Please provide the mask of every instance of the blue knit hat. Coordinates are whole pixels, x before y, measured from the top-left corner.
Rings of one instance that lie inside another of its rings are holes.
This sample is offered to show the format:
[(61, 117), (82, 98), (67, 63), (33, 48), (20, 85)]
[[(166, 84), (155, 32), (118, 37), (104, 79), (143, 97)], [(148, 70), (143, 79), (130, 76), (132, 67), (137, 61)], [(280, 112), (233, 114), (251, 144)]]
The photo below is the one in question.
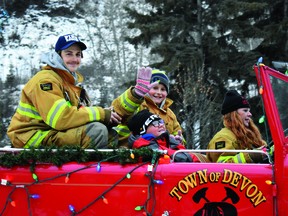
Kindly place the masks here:
[(87, 49), (86, 45), (82, 42), (80, 40), (76, 35), (72, 34), (67, 34), (59, 37), (57, 42), (55, 46), (55, 51), (58, 52), (68, 48), (69, 47), (74, 44), (78, 44), (81, 50), (82, 51), (86, 49)]
[(169, 79), (165, 72), (166, 71), (161, 71), (157, 69), (153, 69), (152, 71), (152, 75), (150, 83), (152, 83), (159, 80), (159, 83), (164, 85), (166, 89), (167, 93), (169, 93)]

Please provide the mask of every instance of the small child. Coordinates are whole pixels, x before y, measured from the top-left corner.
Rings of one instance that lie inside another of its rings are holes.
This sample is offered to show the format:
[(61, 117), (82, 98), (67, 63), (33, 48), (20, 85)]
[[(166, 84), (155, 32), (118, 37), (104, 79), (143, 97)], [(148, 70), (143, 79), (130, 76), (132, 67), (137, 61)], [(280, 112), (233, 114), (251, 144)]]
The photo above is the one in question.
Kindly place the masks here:
[[(157, 149), (162, 150), (166, 150), (171, 159), (177, 150), (184, 150), (185, 148), (183, 144), (182, 144), (180, 140), (176, 140), (174, 136), (170, 136), (169, 132), (166, 129), (164, 121), (157, 115), (150, 112), (146, 109), (144, 109), (133, 116), (129, 121), (127, 125), (129, 129), (132, 133), (129, 137), (128, 142), (130, 148), (136, 148), (147, 147), (154, 150)], [(196, 162), (207, 161), (204, 155), (197, 153), (190, 153), (182, 152), (176, 154), (174, 158), (175, 162)]]
[(119, 136), (119, 147), (128, 147), (128, 139), (131, 132), (128, 127), (127, 124), (132, 115), (144, 109), (148, 109), (151, 113), (159, 115), (165, 122), (166, 127), (167, 131), (177, 139), (181, 139), (181, 143), (185, 144), (185, 140), (182, 134), (182, 129), (180, 124), (177, 119), (176, 115), (170, 107), (174, 101), (167, 97), (169, 93), (169, 79), (165, 72), (157, 69), (153, 69), (153, 70), (149, 67), (143, 67), (138, 69), (137, 74), (136, 85), (131, 87), (113, 101), (112, 105), (116, 113), (121, 116), (121, 124), (114, 128), (117, 132)]

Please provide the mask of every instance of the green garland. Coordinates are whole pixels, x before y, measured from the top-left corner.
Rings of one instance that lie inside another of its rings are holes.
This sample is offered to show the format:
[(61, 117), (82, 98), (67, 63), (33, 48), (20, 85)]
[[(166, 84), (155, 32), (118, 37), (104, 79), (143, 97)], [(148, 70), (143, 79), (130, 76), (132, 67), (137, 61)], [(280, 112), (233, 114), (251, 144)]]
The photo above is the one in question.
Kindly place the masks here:
[[(155, 164), (161, 153), (147, 148), (135, 149), (109, 149), (108, 151), (91, 149), (87, 150), (77, 147), (65, 146), (67, 147), (49, 147), (41, 149), (25, 149), (18, 151), (18, 149), (15, 151), (0, 150), (0, 166), (8, 168), (15, 166), (30, 166), (30, 170), (35, 181), (30, 183), (22, 184), (20, 188), (17, 183), (10, 182), (1, 185), (4, 185), (12, 188), (7, 196), (6, 201), (3, 207), (0, 207), (0, 216), (4, 213), (9, 203), (14, 200), (11, 198), (17, 195), (13, 193), (24, 188), (27, 196), (28, 204), (28, 213), (32, 216), (32, 208), (30, 204), (32, 196), (36, 195), (37, 199), (38, 194), (33, 194), (30, 192), (29, 188), (37, 184), (53, 180), (64, 176), (68, 176), (71, 174), (87, 168), (91, 167), (91, 164), (87, 164), (80, 168), (67, 173), (61, 173), (51, 177), (38, 180), (37, 174), (35, 173), (36, 165), (46, 163), (57, 166), (61, 166), (66, 163), (71, 162), (76, 162), (80, 163), (89, 162), (94, 162), (93, 165), (97, 162), (117, 162), (123, 165), (129, 163), (135, 163), (135, 165), (127, 174), (122, 177), (115, 183), (103, 191), (100, 195), (96, 195), (94, 199), (81, 208), (76, 211), (72, 205), (68, 206), (73, 215), (77, 215), (81, 213), (98, 201), (103, 199), (103, 197), (123, 181), (138, 168), (150, 162)], [(148, 196), (143, 206), (143, 210), (148, 215), (152, 215), (147, 210), (146, 205), (148, 205), (150, 201), (149, 200), (155, 199), (154, 188), (154, 171), (144, 175), (150, 178), (148, 189), (151, 196)], [(156, 165), (154, 169), (156, 170)]]
[(121, 164), (134, 163), (150, 161), (155, 153), (151, 150), (147, 148), (135, 149), (132, 150), (128, 149), (114, 149), (110, 151), (101, 151), (97, 150), (91, 151), (87, 151), (79, 147), (73, 147), (65, 146), (60, 148), (58, 147), (49, 147), (41, 149), (23, 149), (23, 151), (15, 152), (1, 152), (0, 157), (0, 166), (8, 168), (12, 168), (14, 166), (30, 166), (32, 172), (35, 168), (36, 164), (43, 163), (51, 163), (51, 164), (59, 167), (66, 163), (71, 162), (76, 162), (80, 163), (89, 162), (102, 161), (117, 162)]

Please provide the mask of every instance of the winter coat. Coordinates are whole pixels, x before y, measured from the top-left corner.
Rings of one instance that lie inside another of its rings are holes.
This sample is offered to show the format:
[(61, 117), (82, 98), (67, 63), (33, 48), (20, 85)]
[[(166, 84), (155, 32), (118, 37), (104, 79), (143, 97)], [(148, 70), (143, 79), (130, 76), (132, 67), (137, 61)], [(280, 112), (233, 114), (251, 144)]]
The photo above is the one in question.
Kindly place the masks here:
[(25, 144), (31, 139), (36, 147), (40, 145), (42, 140), (47, 136), (51, 129), (59, 131), (63, 131), (80, 126), (84, 125), (91, 122), (100, 122), (107, 125), (110, 119), (111, 111), (98, 107), (88, 107), (89, 103), (89, 99), (83, 88), (76, 84), (83, 81), (83, 76), (79, 73), (70, 73), (65, 67), (62, 58), (55, 52), (45, 54), (42, 59), (47, 65), (39, 72), (29, 80), (22, 90), (20, 102), (8, 129), (7, 134), (11, 140), (13, 146), (19, 148), (24, 147), (30, 147)]
[[(138, 148), (147, 147), (153, 150), (166, 150), (168, 155), (172, 158), (174, 153), (178, 150), (183, 150), (185, 149), (184, 145), (180, 143), (171, 137), (170, 136), (168, 132), (166, 132), (157, 137), (156, 137), (151, 134), (145, 134), (141, 136), (135, 136), (131, 134), (128, 140), (129, 147), (132, 148)], [(176, 154), (174, 160), (176, 162), (193, 162), (191, 161), (199, 162), (198, 158), (193, 156), (193, 154), (190, 154), (185, 152), (181, 152)]]
[(166, 98), (161, 108), (157, 106), (151, 98), (147, 94), (143, 99), (139, 99), (133, 92), (133, 87), (131, 87), (127, 90), (112, 102), (112, 107), (113, 105), (115, 111), (122, 117), (122, 124), (120, 124), (116, 127), (114, 129), (118, 132), (119, 136), (119, 145), (127, 147), (128, 145), (128, 138), (130, 134), (130, 131), (127, 126), (127, 123), (134, 113), (138, 112), (144, 109), (148, 109), (152, 113), (159, 115), (161, 119), (163, 119), (165, 123), (166, 128), (170, 134), (177, 135), (178, 131), (182, 129), (178, 121), (176, 116), (173, 111), (169, 108), (173, 102), (170, 98)]
[[(222, 128), (219, 132), (218, 131), (209, 143), (208, 148), (209, 149), (224, 150), (233, 150), (242, 149), (237, 141), (235, 134), (229, 129), (227, 128)], [(206, 154), (208, 159), (212, 162), (231, 163), (251, 163), (253, 162), (249, 155), (249, 153), (233, 153), (229, 152), (223, 153), (219, 152), (215, 153), (213, 152), (209, 152)]]

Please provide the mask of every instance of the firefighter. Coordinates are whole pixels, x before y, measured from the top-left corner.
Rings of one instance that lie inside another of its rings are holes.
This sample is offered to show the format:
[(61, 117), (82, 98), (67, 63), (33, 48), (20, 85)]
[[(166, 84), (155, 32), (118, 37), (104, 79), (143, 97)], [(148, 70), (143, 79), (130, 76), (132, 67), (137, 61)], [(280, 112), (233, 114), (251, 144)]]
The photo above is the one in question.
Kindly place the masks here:
[[(252, 115), (250, 111), (250, 106), (248, 100), (243, 97), (235, 90), (229, 90), (226, 94), (224, 100), (222, 104), (221, 114), (223, 115), (223, 121), (224, 127), (218, 132), (215, 135), (209, 143), (208, 149), (225, 150), (238, 150), (236, 149), (249, 150), (258, 149), (265, 151), (267, 146), (265, 141), (262, 138), (258, 128), (251, 119)], [(267, 155), (260, 153), (248, 153), (244, 152), (234, 153), (229, 152), (223, 153), (219, 152), (208, 152), (207, 157), (210, 161), (214, 162), (229, 163), (263, 163), (267, 162)]]
[(148, 109), (151, 112), (160, 116), (165, 122), (166, 127), (170, 134), (181, 141), (185, 141), (182, 134), (182, 129), (178, 121), (176, 116), (173, 111), (169, 107), (172, 105), (173, 101), (167, 97), (169, 90), (169, 79), (165, 72), (157, 69), (152, 69), (148, 67), (143, 67), (138, 70), (137, 75), (136, 85), (131, 87), (127, 90), (121, 95), (112, 102), (114, 109), (122, 118), (122, 122), (114, 129), (118, 132), (119, 138), (119, 146), (128, 148), (128, 138), (130, 134), (130, 131), (127, 125), (128, 120), (130, 119), (132, 115), (144, 109)]
[(107, 108), (92, 106), (89, 98), (85, 90), (82, 85), (83, 77), (77, 70), (79, 67), (83, 56), (83, 52), (87, 47), (78, 37), (73, 34), (68, 34), (59, 37), (55, 46), (55, 50), (44, 54), (40, 60), (47, 65), (29, 80), (22, 90), (21, 95), (20, 102), (7, 130), (7, 134), (11, 140), (13, 147), (20, 148), (38, 148), (50, 145), (60, 146), (67, 145), (79, 145), (83, 148), (107, 148), (108, 144), (108, 130), (119, 123), (121, 119), (116, 113)]
[(185, 147), (181, 141), (173, 136), (170, 136), (168, 131), (166, 129), (164, 120), (157, 115), (150, 112), (146, 109), (144, 109), (132, 116), (127, 125), (130, 131), (132, 132), (128, 139), (128, 143), (130, 148), (138, 148), (147, 147), (153, 150), (161, 150), (171, 157), (175, 154), (174, 159), (175, 162), (207, 162), (206, 156), (198, 153), (194, 153), (180, 152), (176, 154), (175, 153), (178, 150), (185, 150)]

